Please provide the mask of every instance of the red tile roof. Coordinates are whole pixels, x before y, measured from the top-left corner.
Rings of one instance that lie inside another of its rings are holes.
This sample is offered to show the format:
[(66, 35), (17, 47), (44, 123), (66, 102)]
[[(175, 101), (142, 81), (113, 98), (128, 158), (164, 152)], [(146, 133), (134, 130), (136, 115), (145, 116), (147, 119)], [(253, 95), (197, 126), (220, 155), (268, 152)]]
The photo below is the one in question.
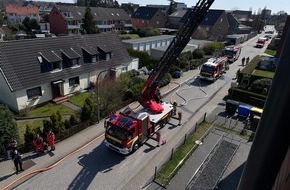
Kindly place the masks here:
[(6, 8), (6, 13), (15, 13), (19, 15), (37, 14), (39, 13), (39, 11), (37, 7), (27, 7), (19, 6), (7, 5)]

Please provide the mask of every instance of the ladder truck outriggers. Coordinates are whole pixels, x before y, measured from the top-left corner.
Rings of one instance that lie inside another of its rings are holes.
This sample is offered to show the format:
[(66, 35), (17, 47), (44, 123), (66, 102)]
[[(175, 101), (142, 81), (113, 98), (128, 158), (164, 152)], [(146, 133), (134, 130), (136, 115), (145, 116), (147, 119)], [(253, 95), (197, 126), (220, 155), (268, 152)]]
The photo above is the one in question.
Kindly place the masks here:
[[(193, 33), (205, 17), (214, 0), (199, 0), (194, 8), (187, 11), (188, 17), (177, 33), (176, 37), (171, 42), (169, 46), (161, 58), (157, 66), (153, 70), (145, 83), (141, 93), (139, 101), (141, 109), (134, 110), (129, 107), (119, 113), (112, 113), (105, 121), (105, 145), (110, 148), (122, 154), (126, 155), (137, 150), (141, 145), (154, 135), (157, 131), (163, 127), (166, 123), (174, 114), (173, 104), (161, 100), (161, 96), (159, 88), (159, 84), (164, 75), (174, 63), (177, 58), (190, 40)], [(178, 114), (178, 119), (181, 120), (181, 114)]]

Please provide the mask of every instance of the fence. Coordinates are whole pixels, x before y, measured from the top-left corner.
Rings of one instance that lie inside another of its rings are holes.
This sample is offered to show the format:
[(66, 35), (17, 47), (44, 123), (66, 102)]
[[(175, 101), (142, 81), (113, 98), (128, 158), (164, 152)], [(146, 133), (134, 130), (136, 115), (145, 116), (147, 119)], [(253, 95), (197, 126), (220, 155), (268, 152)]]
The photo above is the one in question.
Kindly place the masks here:
[[(218, 115), (212, 115), (206, 116), (206, 112), (203, 117), (199, 119), (197, 123), (189, 130), (179, 142), (171, 151), (160, 165), (155, 167), (155, 171), (153, 179), (154, 182), (166, 188), (166, 187), (170, 181), (178, 171), (182, 167), (186, 160), (190, 157), (194, 150), (198, 147), (198, 143), (202, 141), (210, 132), (214, 127), (216, 127), (233, 131), (239, 134), (248, 135), (252, 135), (256, 134), (253, 131), (246, 129), (247, 123), (246, 125), (245, 121), (238, 117), (230, 117), (226, 116), (226, 117)], [(201, 123), (205, 122), (205, 121), (211, 124), (211, 127), (205, 132), (201, 138), (197, 139), (196, 144), (194, 144), (190, 150), (178, 163), (171, 171), (169, 175), (165, 175), (160, 172), (165, 168), (167, 163), (172, 162), (176, 153), (186, 142), (190, 136), (197, 130)], [(215, 183), (218, 183), (222, 176), (219, 176), (219, 180)], [(218, 142), (215, 147), (218, 147), (219, 141)], [(233, 142), (233, 139), (229, 140)], [(226, 164), (229, 164), (230, 160), (229, 162)]]
[(229, 130), (238, 134), (253, 137), (251, 136), (255, 135), (255, 129), (256, 127), (248, 120), (241, 117), (239, 117), (235, 115), (230, 117), (228, 116), (225, 117), (223, 116), (216, 115), (215, 117), (216, 125), (220, 127), (222, 129)]
[(173, 169), (170, 173), (170, 174), (166, 176), (160, 173), (160, 172), (166, 165), (166, 164), (174, 159), (174, 156), (181, 146), (185, 144), (189, 137), (197, 130), (201, 123), (205, 122), (205, 121), (213, 124), (215, 117), (209, 116), (207, 118), (207, 113), (205, 113), (203, 117), (201, 117), (195, 125), (185, 134), (183, 139), (180, 140), (174, 148), (172, 148), (171, 152), (164, 160), (161, 164), (160, 166), (156, 166), (155, 169), (154, 178), (153, 176), (153, 181), (164, 187), (167, 185), (172, 178), (178, 171), (183, 165), (185, 162), (190, 156), (194, 150), (198, 147), (198, 143), (202, 141), (209, 133), (212, 127), (211, 127), (204, 133), (202, 137), (200, 137), (192, 147), (187, 153), (178, 163)]

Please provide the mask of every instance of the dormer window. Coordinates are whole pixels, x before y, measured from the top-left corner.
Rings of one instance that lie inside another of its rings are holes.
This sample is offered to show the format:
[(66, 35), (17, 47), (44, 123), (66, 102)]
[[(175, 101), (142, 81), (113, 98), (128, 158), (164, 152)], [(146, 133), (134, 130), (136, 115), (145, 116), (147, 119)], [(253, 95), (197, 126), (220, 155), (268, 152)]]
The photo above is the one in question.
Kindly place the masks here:
[(98, 62), (99, 60), (99, 56), (97, 55), (92, 55), (92, 57), (91, 62), (94, 63)]
[(106, 60), (110, 60), (111, 58), (111, 53), (106, 53)]
[(112, 59), (112, 51), (110, 47), (105, 45), (100, 46), (102, 47), (98, 47), (98, 51), (100, 52), (101, 60), (108, 60)]
[(70, 49), (61, 49), (63, 61), (64, 61), (64, 67), (66, 68), (70, 67), (75, 68), (73, 67), (78, 67), (80, 66), (79, 62), (79, 58), (82, 57), (72, 48), (68, 48)]
[(72, 59), (71, 61), (72, 67), (76, 67), (79, 66), (79, 59)]
[[(62, 65), (62, 59), (56, 52), (52, 51), (47, 51), (45, 52), (40, 52), (40, 56), (38, 58), (39, 61), (42, 66), (42, 72), (48, 71), (52, 72), (61, 71), (63, 66)], [(41, 55), (41, 59), (40, 57)]]
[(61, 62), (53, 62), (52, 64), (51, 62), (52, 68), (53, 71), (58, 71), (62, 69), (61, 66)]
[(86, 47), (82, 47), (84, 55), (84, 62), (89, 63), (95, 63), (99, 62), (100, 59), (98, 50), (89, 46), (84, 46)]

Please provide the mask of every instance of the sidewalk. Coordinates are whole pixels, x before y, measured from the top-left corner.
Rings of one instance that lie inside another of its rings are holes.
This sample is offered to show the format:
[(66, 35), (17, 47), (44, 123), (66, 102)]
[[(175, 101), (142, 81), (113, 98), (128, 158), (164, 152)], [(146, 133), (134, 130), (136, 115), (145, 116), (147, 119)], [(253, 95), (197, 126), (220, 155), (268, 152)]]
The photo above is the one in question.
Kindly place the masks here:
[[(28, 180), (32, 176), (37, 174), (36, 170), (47, 170), (52, 168), (55, 163), (59, 162), (64, 158), (69, 157), (69, 154), (75, 151), (80, 148), (86, 144), (103, 135), (104, 131), (103, 120), (102, 120), (97, 124), (93, 125), (66, 139), (56, 144), (56, 150), (43, 155), (37, 156), (31, 152), (23, 154), (23, 167), (25, 171), (20, 173), (17, 175), (15, 174), (14, 165), (12, 160), (5, 160), (0, 162), (1, 173), (0, 174), (0, 190), (4, 189), (8, 185), (12, 183), (20, 178), (23, 178), (16, 182), (16, 185), (23, 181)], [(195, 69), (183, 73), (182, 77), (173, 80), (173, 82), (166, 86), (160, 89), (163, 96), (184, 82), (191, 79), (196, 76), (199, 72), (199, 70)], [(11, 189), (14, 187), (13, 184), (6, 189)], [(51, 168), (48, 167), (52, 166)]]

